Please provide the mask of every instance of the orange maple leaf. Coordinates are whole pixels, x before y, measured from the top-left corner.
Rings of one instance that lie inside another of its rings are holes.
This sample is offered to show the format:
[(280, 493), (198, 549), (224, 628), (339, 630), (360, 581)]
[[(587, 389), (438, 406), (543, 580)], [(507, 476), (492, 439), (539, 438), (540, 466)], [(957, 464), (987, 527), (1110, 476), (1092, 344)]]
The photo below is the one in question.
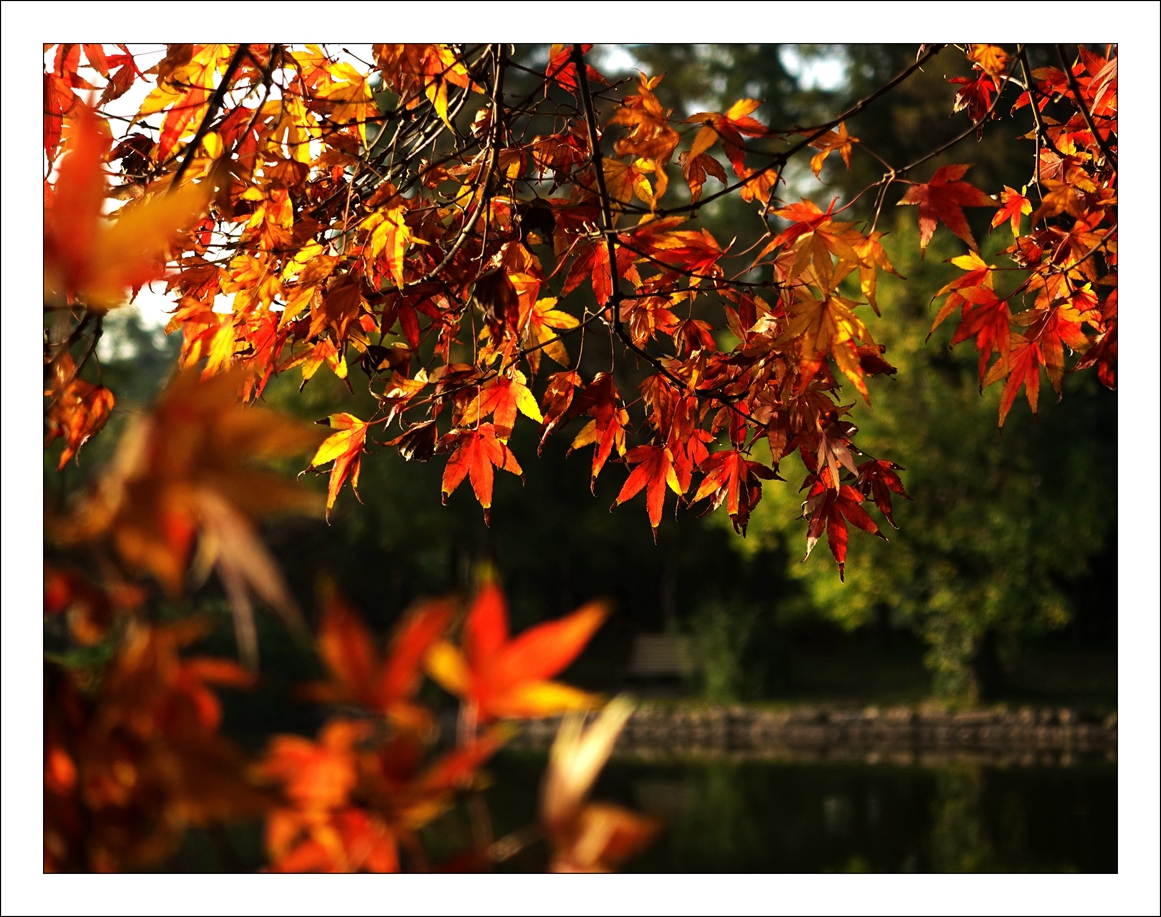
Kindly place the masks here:
[(611, 509), (630, 499), (643, 489), (647, 487), (647, 508), (655, 543), (661, 516), (666, 485), (680, 497), (682, 490), (674, 469), (673, 455), (668, 448), (657, 445), (642, 445), (629, 450), (624, 459), (627, 463), (636, 466), (626, 481), (613, 504)]
[(157, 194), (122, 208), (110, 226), (100, 214), (107, 196), (107, 183), (101, 167), (108, 148), (107, 130), (91, 110), (82, 105), (46, 212), (44, 244), (46, 297), (51, 293), (79, 300), (86, 308), (103, 312), (124, 302), (126, 288), (136, 288), (163, 275), (166, 258), (177, 235), (197, 222), (210, 198), (207, 184), (187, 185), (175, 191)]
[(507, 375), (499, 376), (486, 383), (466, 409), (461, 422), (464, 426), (476, 425), (484, 416), (492, 415), (497, 440), (505, 444), (510, 438), (518, 411), (537, 423), (543, 423), (543, 418), (536, 400), (527, 386), (527, 378), (518, 370), (510, 370)]
[(344, 482), (350, 477), (353, 492), (358, 499), (358, 482), (369, 424), (345, 412), (330, 416), (319, 422), (339, 431), (328, 437), (319, 447), (308, 467), (315, 468), (333, 461), (328, 484), (326, 515), (329, 522), (329, 513)]
[(583, 412), (594, 418), (577, 435), (569, 448), (569, 452), (587, 445), (594, 445), (591, 479), (591, 489), (595, 489), (595, 480), (615, 447), (619, 455), (625, 455), (625, 428), (629, 422), (629, 415), (622, 405), (612, 374), (599, 372), (580, 395), (571, 411), (574, 415)]
[(686, 123), (703, 123), (703, 127), (695, 137), (688, 154), (688, 159), (695, 159), (703, 154), (719, 139), (735, 173), (740, 178), (748, 177), (744, 161), (745, 153), (743, 135), (754, 137), (768, 136), (769, 128), (750, 116), (761, 104), (759, 100), (749, 99), (739, 99), (725, 113), (709, 112), (699, 112), (686, 119)]
[(481, 723), (497, 718), (521, 718), (538, 717), (569, 710), (588, 709), (596, 703), (594, 696), (548, 679), (573, 661), (609, 613), (603, 603), (591, 603), (561, 619), (536, 625), (510, 640), (506, 602), (498, 586), (492, 581), (483, 586), (474, 599), (464, 623), (461, 649), (443, 640), (433, 646), (426, 659), (428, 673), (448, 691), (464, 699)]
[(380, 658), (371, 635), (360, 617), (332, 586), (327, 586), (325, 604), (318, 640), (319, 653), (331, 674), (331, 681), (307, 686), (304, 694), (314, 700), (330, 703), (355, 703), (390, 716), (399, 726), (421, 728), (429, 724), (422, 709), (408, 702), (419, 687), (423, 659), (431, 645), (440, 637), (450, 622), (454, 609), (450, 601), (438, 600), (422, 602), (410, 609), (396, 627), (387, 652)]
[(823, 164), (831, 152), (837, 150), (841, 155), (848, 171), (850, 170), (850, 160), (852, 148), (852, 144), (859, 142), (858, 138), (849, 137), (845, 122), (841, 122), (838, 127), (812, 142), (811, 146), (821, 151), (811, 158), (811, 167), (816, 177), (820, 179), (820, 175)]
[(45, 419), (48, 430), (44, 446), (49, 446), (57, 437), (64, 437), (65, 445), (57, 465), (58, 472), (64, 468), (71, 457), (78, 454), (80, 448), (94, 435), (102, 429), (111, 413), (115, 402), (113, 394), (108, 388), (86, 382), (77, 376), (75, 365), (70, 355), (65, 353), (55, 362), (52, 388), (44, 393), (53, 399)]
[(442, 497), (445, 504), (448, 498), (459, 486), (465, 477), (469, 477), (477, 499), (483, 509), (485, 522), (489, 523), (495, 467), (523, 477), (523, 472), (514, 455), (497, 434), (496, 426), (485, 422), (473, 429), (452, 431), (440, 440), (440, 451), (453, 451), (444, 470), (442, 486)]
[(966, 206), (996, 207), (993, 199), (969, 183), (960, 180), (971, 165), (945, 165), (939, 168), (928, 183), (913, 183), (898, 203), (902, 205), (916, 204), (919, 208), (920, 246), (922, 256), (934, 232), (938, 222), (942, 222), (974, 250), (979, 250), (962, 209)]
[(991, 225), (995, 228), (1002, 224), (1005, 220), (1010, 220), (1011, 229), (1014, 238), (1019, 238), (1020, 232), (1021, 216), (1032, 213), (1032, 205), (1022, 192), (1018, 192), (1006, 185), (1001, 193), (1001, 207), (993, 217)]
[(744, 535), (752, 509), (760, 502), (763, 493), (760, 479), (771, 480), (776, 478), (775, 472), (761, 464), (747, 459), (737, 450), (727, 450), (714, 453), (706, 458), (699, 467), (705, 476), (690, 502), (694, 503), (711, 497), (711, 509), (717, 509), (724, 501), (736, 531)]
[(988, 44), (973, 44), (968, 46), (966, 53), (967, 58), (992, 77), (998, 78), (1004, 74), (1010, 56), (1000, 47)]

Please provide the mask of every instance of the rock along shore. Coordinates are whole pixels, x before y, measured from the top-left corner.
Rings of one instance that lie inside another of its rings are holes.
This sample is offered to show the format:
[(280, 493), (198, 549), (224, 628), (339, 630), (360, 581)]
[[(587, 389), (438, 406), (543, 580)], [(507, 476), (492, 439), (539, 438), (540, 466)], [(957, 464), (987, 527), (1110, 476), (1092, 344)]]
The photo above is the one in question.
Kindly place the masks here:
[[(701, 758), (800, 762), (819, 761), (936, 765), (955, 761), (997, 764), (1068, 764), (1078, 760), (1116, 760), (1117, 722), (1115, 713), (1100, 717), (1067, 709), (1041, 709), (948, 711), (907, 707), (857, 710), (818, 706), (802, 706), (779, 711), (741, 706), (667, 707), (643, 705), (634, 712), (618, 741), (614, 756), (651, 760)], [(549, 748), (560, 724), (560, 716), (525, 722), (511, 743), (515, 748)]]

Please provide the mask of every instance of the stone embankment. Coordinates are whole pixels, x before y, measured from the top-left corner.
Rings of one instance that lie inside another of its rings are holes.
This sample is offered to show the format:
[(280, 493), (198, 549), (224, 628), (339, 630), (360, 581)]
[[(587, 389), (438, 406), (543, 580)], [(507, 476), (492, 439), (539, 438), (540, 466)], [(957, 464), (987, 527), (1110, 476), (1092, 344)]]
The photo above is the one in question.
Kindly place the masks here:
[[(740, 706), (669, 708), (644, 704), (634, 712), (619, 740), (613, 755), (650, 759), (710, 757), (735, 760), (838, 761), (931, 765), (955, 761), (1024, 764), (1067, 764), (1079, 760), (1116, 760), (1117, 736), (1116, 713), (1100, 717), (1065, 709), (1042, 709), (950, 711), (911, 707), (860, 710), (814, 707), (769, 710)], [(557, 732), (560, 717), (528, 721), (511, 743), (517, 747), (548, 748)]]

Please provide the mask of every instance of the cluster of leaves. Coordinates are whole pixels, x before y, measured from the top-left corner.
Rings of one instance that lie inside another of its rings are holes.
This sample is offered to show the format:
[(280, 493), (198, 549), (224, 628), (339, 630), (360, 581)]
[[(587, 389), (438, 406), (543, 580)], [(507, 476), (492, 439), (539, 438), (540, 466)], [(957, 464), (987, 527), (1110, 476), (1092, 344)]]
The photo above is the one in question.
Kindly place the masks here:
[[(889, 519), (889, 494), (902, 492), (886, 460), (858, 463), (840, 385), (848, 381), (868, 403), (867, 377), (894, 372), (858, 311), (861, 297), (876, 313), (876, 275), (892, 268), (874, 224), (840, 220), (835, 206), (782, 202), (775, 195), (789, 159), (812, 150), (815, 174), (834, 151), (847, 163), (862, 146), (844, 122), (916, 71), (941, 48), (924, 47), (913, 67), (827, 124), (781, 131), (760, 122), (753, 98), (676, 122), (654, 95), (661, 78), (641, 75), (632, 89), (614, 86), (586, 60), (589, 45), (554, 46), (534, 90), (514, 100), (505, 92), (518, 65), (501, 46), (374, 45), (374, 64), (361, 68), (314, 45), (171, 45), (157, 66), (140, 72), (128, 51), (112, 60), (97, 46), (82, 46), (89, 68), (106, 79), (101, 102), (110, 102), (140, 79), (156, 84), (112, 151), (76, 93), (92, 84), (79, 75), (81, 46), (60, 45), (48, 70), (45, 152), (51, 170), (63, 145), (73, 149), (47, 183), (47, 302), (71, 316), (49, 334), (50, 435), (66, 435), (70, 454), (101, 425), (113, 402), (110, 393), (89, 391), (63, 360), (77, 343), (91, 339), (115, 292), (154, 277), (163, 254), (173, 259), (165, 278), (179, 304), (167, 330), (183, 333), (182, 362), (210, 376), (239, 368), (243, 398), (258, 399), (272, 374), (297, 369), (305, 385), (323, 365), (344, 380), (356, 360), (380, 406), (370, 418), (339, 413), (310, 467), (330, 467), (328, 510), (347, 481), (356, 489), (362, 457), (377, 444), (397, 448), (410, 461), (445, 455), (444, 500), (468, 478), (487, 519), (496, 469), (524, 474), (508, 443), (520, 413), (546, 436), (581, 418), (570, 449), (592, 448), (592, 479), (613, 459), (631, 468), (617, 504), (645, 491), (649, 522), (658, 527), (668, 489), (684, 504), (723, 505), (739, 533), (783, 458), (797, 451), (807, 465), (808, 552), (824, 530), (842, 572), (847, 522), (879, 532), (860, 505), (870, 497)], [(910, 183), (900, 204), (918, 204), (923, 248), (941, 221), (972, 247), (935, 323), (961, 308), (955, 342), (974, 337), (981, 354), (981, 385), (1007, 378), (1001, 422), (1021, 384), (1035, 410), (1041, 365), (1058, 391), (1066, 346), (1111, 385), (1115, 374), (1115, 173), (1116, 59), (1087, 51), (1067, 73), (1049, 68), (1015, 79), (1003, 49), (968, 45), (976, 73), (955, 98), (979, 131), (1010, 83), (1024, 88), (1016, 108), (1034, 101), (1038, 205), (1029, 235), (1019, 237), (1020, 215), (1033, 209), (1025, 195), (1005, 188), (995, 225), (1009, 219), (1018, 238), (1009, 253), (1026, 280), (1003, 298), (994, 289), (998, 268), (981, 262), (962, 208), (997, 203), (962, 179), (968, 166), (944, 166), (927, 183)], [(752, 203), (767, 229), (758, 251), (734, 252), (696, 222), (699, 208), (731, 192)], [(107, 190), (94, 174), (98, 161), (121, 162), (113, 196), (131, 199), (108, 228), (98, 214)], [(631, 396), (623, 364), (616, 373), (582, 360), (588, 349), (647, 368)], [(890, 187), (943, 148), (879, 181), (876, 217)], [(667, 201), (674, 156), (689, 194), (685, 204)], [(1042, 110), (1064, 101), (1076, 114), (1059, 123)], [(1029, 294), (1034, 307), (1013, 315), (1008, 304)], [(112, 247), (140, 254), (133, 260), (108, 259)], [(759, 440), (769, 444), (768, 463), (751, 453)], [(710, 177), (724, 187), (703, 197)]]
[[(235, 609), (239, 648), (251, 664), (258, 658), (250, 592), (283, 615), (290, 628), (306, 631), (277, 566), (254, 533), (254, 521), (270, 511), (303, 507), (303, 487), (242, 464), (242, 458), (281, 454), (318, 443), (317, 432), (266, 411), (237, 404), (234, 378), (187, 371), (177, 378), (153, 413), (126, 432), (114, 464), (69, 518), (49, 520), (54, 559), (45, 574), (45, 613), (75, 649), (94, 650), (87, 659), (51, 658), (46, 677), (45, 772), (45, 869), (115, 871), (156, 865), (172, 854), (186, 829), (264, 818), (269, 868), (279, 872), (432, 869), (417, 832), (462, 801), (487, 826), (480, 769), (508, 738), (511, 721), (569, 712), (544, 780), (541, 822), (495, 842), (486, 828), (446, 868), (487, 869), (542, 838), (549, 842), (554, 870), (611, 870), (652, 839), (657, 823), (617, 807), (588, 802), (588, 794), (633, 706), (623, 698), (613, 701), (586, 732), (582, 714), (601, 706), (600, 698), (550, 680), (577, 656), (607, 616), (596, 604), (509, 637), (505, 601), (496, 583), (487, 580), (465, 610), (453, 599), (422, 602), (403, 616), (383, 654), (359, 616), (332, 587), (325, 596), (316, 645), (329, 679), (300, 687), (297, 698), (333, 709), (314, 740), (298, 735), (273, 735), (259, 759), (249, 759), (221, 732), (222, 710), (216, 687), (250, 688), (256, 671), (227, 659), (184, 655), (181, 649), (206, 634), (206, 621), (195, 617), (161, 624), (144, 573), (176, 597), (189, 577), (213, 565)], [(433, 710), (416, 699), (425, 673), (463, 701), (456, 738), (441, 738)]]
[[(913, 185), (899, 203), (919, 205), (920, 249), (925, 249), (939, 221), (967, 243), (972, 251), (951, 261), (965, 273), (941, 288), (935, 297), (945, 297), (931, 330), (959, 311), (959, 321), (951, 345), (974, 338), (979, 355), (980, 388), (1005, 380), (998, 417), (1001, 427), (1022, 387), (1033, 414), (1037, 411), (1042, 367), (1059, 399), (1067, 352), (1082, 354), (1071, 369), (1096, 368), (1101, 384), (1115, 389), (1117, 353), (1117, 60), (1114, 48), (1102, 55), (1080, 45), (1078, 59), (1071, 65), (1058, 45), (1061, 66), (1029, 70), (1023, 48), (1015, 54), (1025, 82), (1011, 112), (1029, 107), (1035, 124), (1028, 138), (1036, 140), (1032, 180), (1020, 192), (1007, 186), (998, 194), (999, 206), (990, 224), (996, 229), (1009, 222), (1014, 241), (1006, 251), (1010, 267), (988, 264), (981, 256), (961, 209), (965, 206), (996, 206), (995, 201), (962, 180), (968, 166), (943, 166), (928, 183)], [(966, 108), (982, 132), (984, 118), (995, 109), (1013, 62), (1002, 49), (986, 47), (968, 51), (977, 72), (956, 95), (955, 110)], [(1023, 217), (1031, 214), (1029, 232), (1022, 233)], [(1002, 279), (1009, 273), (1019, 280), (1015, 285)], [(997, 292), (997, 281), (1011, 292)]]

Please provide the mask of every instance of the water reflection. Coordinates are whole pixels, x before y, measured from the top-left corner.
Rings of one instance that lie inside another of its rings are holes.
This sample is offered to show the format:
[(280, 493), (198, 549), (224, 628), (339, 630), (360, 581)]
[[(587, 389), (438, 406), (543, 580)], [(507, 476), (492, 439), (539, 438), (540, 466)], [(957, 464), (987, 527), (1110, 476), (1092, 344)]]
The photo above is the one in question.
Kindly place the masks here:
[[(718, 760), (659, 763), (614, 758), (599, 781), (595, 795), (662, 817), (669, 827), (656, 844), (628, 866), (631, 872), (1114, 872), (1117, 868), (1116, 764), (1102, 762), (1046, 767), (1002, 767), (965, 763), (938, 767), (838, 764), (803, 764)], [(534, 785), (543, 758), (532, 752), (510, 751), (497, 762), (497, 787)], [(533, 808), (514, 794), (491, 800), (499, 821), (519, 821), (519, 811)], [(529, 858), (516, 868), (536, 868)]]

